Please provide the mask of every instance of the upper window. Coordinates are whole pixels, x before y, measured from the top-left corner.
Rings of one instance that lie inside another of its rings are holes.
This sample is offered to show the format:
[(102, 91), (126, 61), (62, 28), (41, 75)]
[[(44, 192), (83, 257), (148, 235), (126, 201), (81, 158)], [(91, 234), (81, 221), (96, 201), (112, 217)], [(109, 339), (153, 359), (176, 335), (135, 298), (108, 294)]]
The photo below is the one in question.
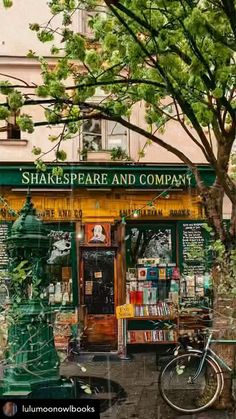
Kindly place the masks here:
[(89, 151), (110, 150), (114, 148), (120, 147), (129, 154), (129, 146), (127, 129), (119, 123), (112, 121), (90, 119), (83, 122), (81, 137), (81, 149), (84, 150)]
[(16, 122), (16, 119), (19, 113), (16, 113), (16, 112), (9, 116), (7, 121), (5, 121), (5, 125), (1, 127), (0, 128), (0, 133), (7, 133), (5, 134), (1, 134), (0, 138), (3, 138), (8, 140), (15, 139), (21, 139), (21, 132), (19, 127)]
[(102, 17), (104, 18), (106, 17), (106, 13), (107, 7), (103, 5), (101, 5), (96, 7), (96, 10), (80, 10), (79, 15), (79, 32), (80, 32), (89, 37), (91, 37), (93, 34), (92, 28), (90, 26), (89, 22), (91, 19), (92, 18), (98, 14)]
[(82, 135), (82, 148), (87, 150), (88, 151), (97, 151), (102, 149), (103, 148), (102, 139), (102, 135), (101, 120), (89, 119), (91, 120), (86, 120), (83, 122)]

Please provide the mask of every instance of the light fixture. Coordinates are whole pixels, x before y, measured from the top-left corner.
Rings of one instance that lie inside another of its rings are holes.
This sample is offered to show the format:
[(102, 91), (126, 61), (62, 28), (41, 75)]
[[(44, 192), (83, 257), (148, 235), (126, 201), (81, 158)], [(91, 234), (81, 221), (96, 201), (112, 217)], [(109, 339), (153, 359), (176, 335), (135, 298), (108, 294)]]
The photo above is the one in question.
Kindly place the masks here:
[(77, 237), (79, 240), (83, 239), (83, 232), (84, 231), (80, 230), (77, 235)]
[(133, 216), (134, 218), (138, 218), (140, 214), (140, 210), (134, 210), (133, 212)]

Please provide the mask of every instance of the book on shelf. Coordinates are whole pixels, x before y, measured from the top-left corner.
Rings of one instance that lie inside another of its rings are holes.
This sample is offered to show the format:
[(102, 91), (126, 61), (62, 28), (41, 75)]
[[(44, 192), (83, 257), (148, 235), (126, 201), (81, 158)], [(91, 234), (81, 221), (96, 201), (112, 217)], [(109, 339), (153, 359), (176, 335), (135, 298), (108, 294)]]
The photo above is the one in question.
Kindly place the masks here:
[(167, 330), (161, 329), (163, 330), (142, 330), (128, 331), (127, 338), (127, 343), (147, 343), (145, 342), (153, 343), (166, 341), (171, 342), (176, 341), (177, 338), (176, 333), (174, 330)]
[(135, 305), (134, 313), (135, 317), (142, 317), (155, 316), (166, 317), (170, 317), (174, 315), (174, 311), (172, 305), (169, 304), (165, 302), (160, 302), (157, 304), (153, 304)]

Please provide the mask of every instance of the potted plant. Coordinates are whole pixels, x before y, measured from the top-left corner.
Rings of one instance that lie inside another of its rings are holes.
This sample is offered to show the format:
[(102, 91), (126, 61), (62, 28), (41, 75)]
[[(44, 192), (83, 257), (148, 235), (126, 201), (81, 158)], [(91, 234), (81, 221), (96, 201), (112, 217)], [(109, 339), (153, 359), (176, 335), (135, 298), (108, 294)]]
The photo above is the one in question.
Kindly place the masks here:
[(130, 161), (131, 159), (130, 157), (123, 148), (119, 146), (111, 149), (111, 160), (114, 161)]

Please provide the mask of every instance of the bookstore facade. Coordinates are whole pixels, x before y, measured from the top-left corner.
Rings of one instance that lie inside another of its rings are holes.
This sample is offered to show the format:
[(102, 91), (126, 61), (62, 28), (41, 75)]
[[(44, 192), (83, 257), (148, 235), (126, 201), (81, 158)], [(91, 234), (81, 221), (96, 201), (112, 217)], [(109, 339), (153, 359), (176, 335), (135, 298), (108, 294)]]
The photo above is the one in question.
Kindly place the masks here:
[[(176, 310), (180, 303), (194, 306), (200, 300), (208, 305), (210, 282), (208, 261), (204, 254), (208, 238), (204, 227), (204, 215), (202, 206), (196, 190), (193, 176), (184, 165), (100, 165), (96, 164), (64, 165), (62, 176), (54, 176), (52, 170), (53, 166), (49, 166), (46, 172), (37, 172), (32, 164), (0, 166), (0, 203), (1, 222), (0, 227), (1, 270), (6, 269), (8, 260), (4, 240), (16, 212), (22, 208), (28, 189), (39, 217), (44, 221), (52, 244), (48, 252), (47, 269), (50, 279), (50, 285), (45, 294), (57, 312), (55, 328), (55, 337), (57, 348), (66, 349), (71, 332), (71, 324), (79, 324), (82, 347), (104, 350), (115, 350), (125, 344), (175, 342), (182, 321)], [(215, 176), (209, 166), (201, 165), (198, 170), (210, 185)], [(122, 308), (130, 313), (122, 316)], [(118, 319), (126, 317), (121, 326)], [(158, 327), (152, 328), (153, 320)]]

